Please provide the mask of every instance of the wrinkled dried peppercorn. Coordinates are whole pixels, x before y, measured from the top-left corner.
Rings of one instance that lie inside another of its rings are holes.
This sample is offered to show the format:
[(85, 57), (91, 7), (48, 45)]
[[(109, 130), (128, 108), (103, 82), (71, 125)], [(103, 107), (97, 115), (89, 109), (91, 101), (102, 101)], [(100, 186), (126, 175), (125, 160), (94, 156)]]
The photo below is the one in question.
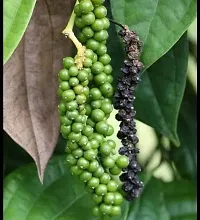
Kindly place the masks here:
[(122, 77), (118, 79), (117, 84), (116, 91), (114, 97), (114, 107), (119, 111), (116, 115), (116, 120), (121, 121), (120, 125), (120, 129), (117, 134), (117, 136), (121, 141), (123, 146), (119, 150), (119, 154), (127, 156), (129, 159), (129, 163), (128, 167), (123, 169), (123, 173), (121, 174), (120, 179), (123, 183), (122, 188), (125, 193), (126, 193), (125, 198), (130, 201), (138, 197), (144, 184), (138, 179), (138, 173), (141, 169), (137, 161), (136, 156), (139, 152), (139, 150), (136, 146), (139, 140), (136, 135), (136, 124), (134, 119), (136, 112), (133, 105), (135, 98), (134, 93), (138, 84), (140, 80), (140, 73), (144, 65), (139, 61), (139, 58), (142, 46), (142, 43), (137, 35), (135, 31), (131, 31), (126, 25), (121, 25), (122, 29), (118, 32), (125, 46), (125, 51), (127, 55), (127, 59), (124, 61), (124, 65), (121, 69), (122, 73)]

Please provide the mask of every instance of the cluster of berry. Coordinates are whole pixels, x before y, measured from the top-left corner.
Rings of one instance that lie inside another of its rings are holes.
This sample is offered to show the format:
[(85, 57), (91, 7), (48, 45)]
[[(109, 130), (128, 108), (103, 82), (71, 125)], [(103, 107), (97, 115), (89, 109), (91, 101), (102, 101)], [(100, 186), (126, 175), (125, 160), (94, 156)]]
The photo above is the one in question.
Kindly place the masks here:
[(124, 60), (124, 67), (121, 69), (123, 74), (121, 78), (119, 78), (117, 84), (117, 88), (114, 96), (115, 98), (114, 107), (119, 110), (115, 118), (120, 121), (120, 129), (117, 135), (121, 141), (123, 145), (119, 150), (119, 154), (127, 156), (129, 159), (129, 163), (128, 167), (124, 168), (122, 173), (120, 179), (123, 183), (122, 188), (126, 194), (125, 197), (128, 200), (132, 200), (137, 197), (138, 197), (143, 186), (143, 184), (138, 178), (137, 173), (141, 171), (141, 169), (137, 161), (136, 156), (139, 152), (139, 150), (136, 146), (138, 139), (136, 135), (136, 125), (134, 119), (136, 112), (133, 106), (133, 103), (135, 98), (134, 94), (138, 83), (140, 80), (140, 74), (143, 64), (139, 60), (140, 53), (142, 44), (137, 35), (135, 31), (130, 31), (128, 27), (124, 25), (120, 31), (119, 34), (125, 44), (125, 50), (127, 54), (128, 59)]
[(93, 211), (95, 216), (116, 216), (121, 214), (121, 205), (123, 201), (123, 197), (119, 191), (119, 186), (112, 176), (118, 176), (129, 163), (129, 159), (124, 155), (117, 155), (116, 146), (115, 141), (106, 138), (112, 135), (114, 131), (113, 125), (108, 124), (107, 120), (113, 110), (112, 101), (114, 90), (112, 84), (113, 79), (112, 74), (112, 67), (110, 64), (111, 59), (107, 52), (106, 42), (108, 37), (108, 30), (110, 23), (106, 17), (107, 13), (107, 9), (102, 5), (105, 0), (79, 0), (78, 4), (74, 7), (74, 12), (76, 16), (75, 21), (75, 25), (78, 30), (78, 39), (85, 50), (81, 57), (77, 54), (74, 58), (70, 57), (63, 58), (63, 69), (59, 74), (59, 85), (58, 94), (60, 97), (60, 103), (58, 107), (60, 116), (61, 132), (63, 136), (67, 141), (66, 149), (67, 157), (67, 161), (70, 167), (72, 174), (77, 175), (84, 182), (86, 190), (91, 193), (92, 199), (95, 204)]

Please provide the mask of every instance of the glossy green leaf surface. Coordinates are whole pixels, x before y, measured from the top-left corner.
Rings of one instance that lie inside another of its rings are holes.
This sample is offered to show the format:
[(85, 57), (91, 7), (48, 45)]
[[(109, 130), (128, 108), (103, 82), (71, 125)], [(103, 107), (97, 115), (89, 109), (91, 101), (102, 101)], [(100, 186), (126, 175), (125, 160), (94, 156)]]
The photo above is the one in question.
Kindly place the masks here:
[(184, 92), (186, 80), (187, 67), (188, 59), (188, 46), (187, 37), (185, 33), (181, 39), (177, 42), (169, 52), (162, 57), (147, 70), (142, 76), (136, 95), (136, 99), (135, 104), (137, 112), (137, 118), (143, 122), (153, 127), (159, 132), (165, 136), (169, 137), (176, 145), (179, 145), (179, 141), (177, 133), (177, 123), (180, 107), (182, 100)]
[(180, 138), (180, 142), (181, 144), (180, 148), (175, 148), (174, 146), (171, 150), (171, 158), (174, 162), (178, 171), (183, 178), (190, 179), (196, 179), (197, 173), (197, 111), (196, 113), (197, 107), (197, 98), (194, 90), (192, 86), (188, 80), (183, 100), (181, 106), (178, 123), (178, 134)]
[(196, 16), (196, 0), (167, 0), (122, 0), (118, 1), (114, 0), (111, 0), (111, 7), (114, 19), (120, 23), (128, 25), (131, 29), (136, 31), (144, 44), (143, 51), (141, 57), (146, 69), (150, 66), (167, 52), (179, 39), (187, 29), (192, 22)]
[(26, 29), (32, 14), (36, 1), (37, 0), (5, 0), (3, 6), (3, 63), (5, 64), (12, 54), (16, 48), (20, 41)]

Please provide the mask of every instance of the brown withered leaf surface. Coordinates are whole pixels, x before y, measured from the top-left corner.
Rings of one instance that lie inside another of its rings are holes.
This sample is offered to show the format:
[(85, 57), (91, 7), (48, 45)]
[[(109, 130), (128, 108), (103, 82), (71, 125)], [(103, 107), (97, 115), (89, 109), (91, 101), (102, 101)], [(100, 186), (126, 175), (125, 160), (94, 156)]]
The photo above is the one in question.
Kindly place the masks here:
[(62, 31), (65, 27), (71, 14), (75, 0), (38, 0), (32, 17), (24, 36), (16, 50), (8, 62), (4, 66), (4, 79), (3, 110), (4, 118), (3, 116), (4, 129), (18, 144), (32, 156), (37, 166), (39, 176), (42, 183), (44, 172), (49, 159), (52, 154), (57, 142), (59, 133), (59, 123), (57, 109), (58, 101), (56, 92), (58, 84), (57, 75), (62, 66), (62, 61), (63, 57), (71, 55), (72, 49), (72, 45), (70, 41), (63, 36)]

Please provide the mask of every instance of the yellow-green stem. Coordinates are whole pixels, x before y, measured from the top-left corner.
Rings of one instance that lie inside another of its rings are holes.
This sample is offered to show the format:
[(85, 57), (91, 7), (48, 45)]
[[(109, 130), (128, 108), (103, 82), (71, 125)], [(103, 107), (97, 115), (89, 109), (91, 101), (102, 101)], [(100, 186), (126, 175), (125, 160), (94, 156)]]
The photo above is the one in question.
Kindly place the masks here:
[[(75, 62), (78, 68), (78, 69), (82, 69), (83, 68), (83, 64), (85, 57), (84, 55), (85, 53), (86, 48), (79, 42), (75, 35), (73, 31), (74, 24), (76, 16), (73, 9), (72, 15), (71, 13), (70, 19), (66, 27), (62, 32), (66, 37), (67, 37), (73, 42), (77, 49), (77, 55), (75, 57)], [(77, 0), (75, 4), (76, 5), (78, 4), (78, 0)]]

